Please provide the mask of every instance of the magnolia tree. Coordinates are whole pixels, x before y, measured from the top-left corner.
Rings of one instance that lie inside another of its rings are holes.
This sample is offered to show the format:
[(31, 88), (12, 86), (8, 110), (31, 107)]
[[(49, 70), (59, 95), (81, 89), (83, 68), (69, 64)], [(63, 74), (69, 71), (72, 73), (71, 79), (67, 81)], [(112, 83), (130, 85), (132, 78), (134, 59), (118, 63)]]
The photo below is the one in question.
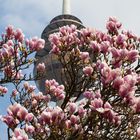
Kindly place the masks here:
[[(4, 84), (12, 83), (15, 87), (12, 92), (10, 98), (11, 104), (7, 110), (7, 114), (1, 117), (1, 119), (7, 126), (7, 134), (9, 140), (27, 140), (31, 139), (38, 140), (108, 140), (136, 140), (140, 139), (140, 67), (140, 38), (131, 32), (121, 29), (122, 24), (114, 18), (109, 18), (106, 25), (107, 31), (105, 32), (87, 28), (79, 30), (73, 25), (60, 28), (58, 32), (50, 35), (49, 39), (51, 43), (51, 49), (50, 53), (56, 56), (61, 66), (61, 83), (59, 83), (54, 79), (45, 81), (45, 93), (40, 92), (36, 93), (35, 86), (29, 84), (29, 80), (36, 80), (45, 76), (47, 72), (44, 64), (42, 63), (37, 65), (37, 72), (34, 77), (30, 74), (23, 74), (22, 71), (30, 66), (36, 60), (30, 56), (30, 54), (43, 48), (45, 43), (43, 39), (33, 38), (29, 40), (25, 39), (21, 29), (14, 30), (12, 26), (8, 26), (4, 35), (3, 33), (0, 43), (0, 63), (1, 75), (0, 84), (1, 82), (0, 91), (1, 95), (3, 95), (8, 91)], [(51, 100), (52, 98), (59, 102), (59, 106), (51, 106)]]

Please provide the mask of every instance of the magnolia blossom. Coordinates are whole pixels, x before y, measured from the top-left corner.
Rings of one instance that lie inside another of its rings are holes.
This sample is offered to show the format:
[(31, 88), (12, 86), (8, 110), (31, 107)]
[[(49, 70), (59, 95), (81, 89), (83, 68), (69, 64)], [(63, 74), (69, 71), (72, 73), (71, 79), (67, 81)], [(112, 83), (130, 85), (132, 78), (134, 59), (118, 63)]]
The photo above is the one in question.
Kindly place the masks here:
[(16, 31), (14, 33), (15, 39), (19, 41), (19, 42), (23, 42), (24, 38), (24, 34), (23, 34), (21, 29), (16, 29)]
[(120, 29), (122, 25), (116, 18), (112, 17), (111, 16), (107, 22), (106, 27), (107, 28), (109, 32), (115, 32), (116, 33), (118, 29)]
[(55, 80), (46, 80), (45, 84), (46, 86), (46, 93), (48, 93), (52, 96), (58, 99), (59, 100), (63, 100), (65, 97), (64, 86), (63, 85), (59, 85)]
[(83, 71), (86, 76), (91, 76), (93, 72), (93, 68), (90, 66), (85, 66), (87, 67), (83, 68)]
[(29, 40), (29, 47), (31, 51), (38, 51), (44, 48), (45, 42), (43, 39), (40, 39), (36, 37), (35, 37)]
[(0, 86), (0, 94), (6, 94), (8, 90), (6, 87)]
[(104, 112), (103, 106), (103, 102), (102, 99), (98, 98), (98, 100), (96, 97), (95, 99), (91, 101), (91, 106), (90, 104), (91, 109), (96, 110), (100, 112)]
[(26, 123), (25, 130), (25, 131), (31, 134), (35, 131), (35, 128), (31, 125), (27, 125)]
[(127, 39), (127, 37), (123, 34), (121, 34), (117, 36), (116, 41), (117, 45), (123, 45), (124, 43)]
[(100, 52), (100, 45), (95, 41), (91, 41), (90, 44), (90, 48), (91, 48), (93, 52), (98, 53)]
[(68, 107), (69, 105), (69, 110), (70, 114), (73, 114), (76, 110), (77, 106), (76, 103), (69, 103)]
[(138, 127), (137, 130), (137, 137), (140, 138), (140, 127)]
[(71, 115), (70, 120), (72, 125), (77, 124), (79, 121), (79, 117), (75, 115)]
[(28, 136), (23, 129), (18, 128), (17, 127), (14, 131), (13, 135), (11, 139), (12, 140), (29, 140)]
[(6, 29), (6, 33), (8, 37), (9, 38), (14, 35), (14, 27), (11, 25), (9, 25)]
[(81, 59), (84, 61), (89, 59), (89, 53), (87, 52), (81, 52), (80, 55)]
[(45, 64), (43, 63), (39, 63), (37, 66), (37, 71), (41, 73), (43, 73), (45, 70)]

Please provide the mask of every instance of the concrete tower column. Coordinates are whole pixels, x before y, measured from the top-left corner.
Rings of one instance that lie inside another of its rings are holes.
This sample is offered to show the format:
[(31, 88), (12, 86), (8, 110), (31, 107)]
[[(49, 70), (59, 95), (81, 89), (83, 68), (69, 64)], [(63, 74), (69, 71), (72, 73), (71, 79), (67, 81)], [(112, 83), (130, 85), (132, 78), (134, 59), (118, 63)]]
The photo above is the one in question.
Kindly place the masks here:
[(70, 15), (71, 14), (70, 1), (71, 0), (63, 0), (63, 4), (62, 13), (64, 15), (69, 14)]

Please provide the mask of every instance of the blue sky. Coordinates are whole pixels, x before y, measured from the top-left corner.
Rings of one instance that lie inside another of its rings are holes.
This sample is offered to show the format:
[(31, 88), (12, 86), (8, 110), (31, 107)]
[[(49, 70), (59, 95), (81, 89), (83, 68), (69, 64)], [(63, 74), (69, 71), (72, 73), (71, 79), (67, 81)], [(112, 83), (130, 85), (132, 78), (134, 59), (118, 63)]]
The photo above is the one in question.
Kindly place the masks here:
[[(0, 0), (0, 33), (2, 33), (7, 25), (11, 24), (15, 26), (16, 27), (21, 28), (27, 37), (40, 36), (43, 30), (52, 18), (62, 13), (62, 0)], [(135, 33), (139, 35), (140, 35), (140, 15), (139, 17), (140, 10), (139, 5), (140, 7), (140, 0), (71, 0), (71, 14), (76, 16), (80, 19), (81, 19), (84, 25), (87, 26), (103, 30), (105, 30), (105, 24), (109, 16), (114, 16), (118, 18), (123, 24), (124, 28), (127, 29), (131, 30)], [(3, 113), (8, 103), (8, 95), (4, 98), (0, 98), (0, 102), (1, 104), (0, 109), (0, 113)], [(0, 123), (0, 140), (7, 140), (6, 137), (6, 130), (4, 126)], [(11, 86), (10, 89), (12, 88)]]

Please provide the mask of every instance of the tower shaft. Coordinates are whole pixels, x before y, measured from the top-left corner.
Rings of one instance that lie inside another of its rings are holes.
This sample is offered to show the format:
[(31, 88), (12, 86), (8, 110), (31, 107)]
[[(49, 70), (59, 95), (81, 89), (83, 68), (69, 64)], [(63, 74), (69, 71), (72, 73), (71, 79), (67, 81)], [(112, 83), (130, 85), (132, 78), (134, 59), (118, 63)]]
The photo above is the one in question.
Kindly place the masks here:
[(70, 7), (70, 0), (63, 0), (63, 5), (62, 14), (64, 15), (69, 14), (69, 16), (71, 12), (69, 11), (71, 10)]

